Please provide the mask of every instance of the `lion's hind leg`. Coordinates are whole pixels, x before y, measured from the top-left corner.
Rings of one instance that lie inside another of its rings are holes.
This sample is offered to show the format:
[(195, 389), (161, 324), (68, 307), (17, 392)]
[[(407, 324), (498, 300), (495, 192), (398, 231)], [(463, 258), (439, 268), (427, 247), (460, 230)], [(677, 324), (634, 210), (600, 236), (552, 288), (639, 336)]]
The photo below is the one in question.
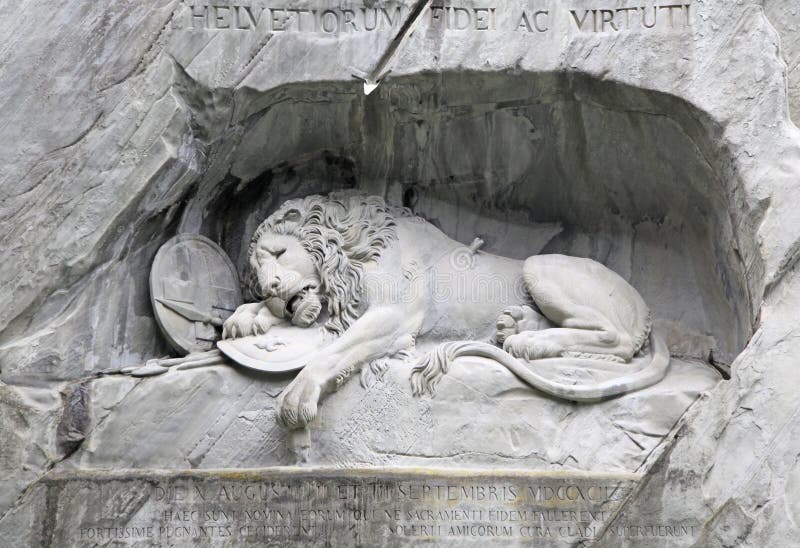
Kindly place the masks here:
[[(538, 308), (547, 319), (558, 327), (536, 331), (526, 331), (507, 337), (504, 343), (504, 349), (514, 356), (529, 359), (538, 359), (556, 357), (572, 354), (587, 355), (618, 361), (629, 362), (636, 350), (633, 335), (619, 325), (612, 314), (604, 314), (602, 306), (603, 296), (607, 295), (607, 289), (601, 281), (579, 276), (574, 279), (567, 277), (576, 271), (557, 265), (556, 269), (546, 262), (542, 263), (528, 259), (525, 264), (524, 278), (526, 286)], [(576, 288), (574, 284), (592, 284), (590, 288)], [(593, 290), (597, 293), (596, 306), (592, 304)], [(584, 302), (577, 302), (576, 297), (585, 294)]]
[(632, 345), (626, 345), (621, 342), (621, 338), (617, 332), (608, 330), (596, 330), (561, 328), (553, 328), (540, 331), (527, 331), (508, 337), (502, 347), (510, 354), (516, 357), (531, 360), (564, 356), (571, 354), (596, 357), (605, 357), (610, 360), (624, 362), (629, 362), (633, 355)]

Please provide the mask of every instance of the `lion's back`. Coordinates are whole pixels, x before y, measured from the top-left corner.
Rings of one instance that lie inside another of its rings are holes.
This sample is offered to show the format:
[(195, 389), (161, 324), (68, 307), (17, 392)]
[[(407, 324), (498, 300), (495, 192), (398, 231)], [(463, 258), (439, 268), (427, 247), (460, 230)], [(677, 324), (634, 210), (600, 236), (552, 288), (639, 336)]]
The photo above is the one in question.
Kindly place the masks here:
[(406, 216), (395, 218), (398, 242), (404, 249), (413, 250), (419, 255), (421, 260), (426, 260), (426, 264), (430, 264), (439, 257), (435, 253), (443, 249), (449, 249), (460, 244), (448, 236), (433, 224), (418, 216)]

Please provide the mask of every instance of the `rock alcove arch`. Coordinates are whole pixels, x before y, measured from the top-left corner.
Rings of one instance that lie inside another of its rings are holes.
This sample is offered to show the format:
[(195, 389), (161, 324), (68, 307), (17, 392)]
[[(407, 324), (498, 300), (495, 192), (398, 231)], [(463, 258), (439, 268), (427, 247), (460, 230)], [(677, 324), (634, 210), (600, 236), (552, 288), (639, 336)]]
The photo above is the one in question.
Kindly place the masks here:
[[(756, 237), (731, 201), (741, 193), (740, 182), (730, 172), (731, 158), (719, 147), (710, 118), (680, 98), (579, 74), (559, 73), (516, 74), (506, 72), (422, 74), (393, 79), (368, 98), (359, 93), (356, 82), (330, 82), (283, 87), (278, 103), (244, 117), (227, 161), (231, 166), (226, 178), (196, 196), (185, 211), (182, 225), (196, 227), (221, 242), (244, 274), (248, 239), (257, 224), (284, 199), (346, 187), (379, 194), (396, 204), (407, 206), (465, 244), (479, 234), (486, 242), (484, 250), (517, 258), (540, 252), (587, 256), (603, 262), (631, 281), (654, 309), (654, 314), (706, 339), (706, 357), (724, 367), (744, 348), (753, 332), (763, 287), (763, 266), (756, 261), (745, 265), (742, 249), (752, 250)], [(248, 104), (271, 103), (276, 98), (253, 93)], [(253, 108), (240, 105), (242, 113)]]
[[(418, 464), (434, 460), (459, 464), (630, 472), (640, 469), (697, 396), (720, 381), (710, 362), (725, 370), (751, 337), (763, 287), (762, 266), (742, 260), (752, 254), (755, 238), (729, 201), (740, 191), (725, 150), (719, 148), (712, 122), (694, 107), (676, 97), (573, 73), (424, 73), (393, 79), (365, 98), (354, 81), (285, 86), (268, 93), (244, 92), (235, 100), (239, 121), (210, 139), (209, 162), (173, 230), (199, 232), (220, 242), (244, 275), (248, 240), (258, 223), (287, 198), (351, 187), (406, 205), (463, 243), (482, 235), (488, 251), (520, 258), (542, 251), (593, 257), (619, 272), (641, 292), (668, 333), (676, 364), (674, 376), (655, 392), (646, 391), (592, 408), (553, 401), (520, 386), (514, 378), (494, 370), (463, 372), (478, 389), (470, 392), (457, 380), (433, 399), (413, 400), (408, 391), (408, 369), (392, 368), (382, 384), (365, 389), (353, 382), (323, 402), (321, 423), (312, 428), (309, 461), (320, 465), (348, 462)], [(94, 429), (92, 451), (80, 451), (82, 467), (105, 467), (123, 457), (136, 466), (164, 466), (178, 458), (200, 467), (292, 464), (294, 456), (270, 409), (288, 378), (268, 378), (232, 370), (194, 371), (140, 387), (138, 399)], [(194, 434), (133, 451), (114, 432), (135, 413), (150, 437), (161, 438), (160, 416), (193, 416), (195, 404), (216, 415), (242, 412), (210, 447), (198, 446)], [(172, 402), (182, 391), (202, 389), (206, 400), (177, 409)], [(391, 436), (375, 435), (369, 424), (391, 424), (399, 430)], [(487, 432), (491, 432), (493, 451), (483, 453)], [(231, 403), (225, 394), (250, 394)], [(527, 416), (547, 417), (532, 426)], [(572, 443), (587, 436), (598, 443)], [(494, 423), (502, 413), (503, 429)]]

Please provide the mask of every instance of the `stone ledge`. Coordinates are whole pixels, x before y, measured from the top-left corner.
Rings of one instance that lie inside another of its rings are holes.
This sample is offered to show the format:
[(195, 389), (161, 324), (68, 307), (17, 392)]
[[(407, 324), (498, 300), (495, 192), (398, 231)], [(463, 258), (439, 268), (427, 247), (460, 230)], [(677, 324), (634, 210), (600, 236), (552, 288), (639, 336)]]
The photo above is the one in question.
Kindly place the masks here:
[[(487, 361), (476, 363), (466, 359), (455, 362), (449, 375), (441, 381), (435, 397), (413, 398), (409, 379), (412, 365), (393, 360), (383, 379), (364, 389), (356, 379), (322, 401), (323, 412), (310, 429), (308, 441), (293, 439), (276, 423), (275, 400), (291, 377), (258, 375), (228, 366), (178, 372), (143, 380), (115, 377), (95, 380), (90, 394), (89, 431), (81, 448), (61, 465), (62, 469), (170, 468), (245, 468), (294, 465), (304, 458), (307, 465), (347, 468), (366, 466), (445, 466), (503, 469), (572, 470), (630, 472), (640, 469), (699, 395), (713, 388), (721, 378), (710, 365), (673, 358), (667, 377), (655, 386), (593, 405), (583, 405), (554, 400), (528, 387), (500, 365)], [(305, 455), (299, 451), (304, 442), (309, 447)]]
[[(307, 546), (353, 545), (374, 546), (408, 546), (424, 541), (446, 546), (463, 544), (567, 546), (596, 537), (643, 476), (635, 474), (578, 473), (418, 468), (354, 468), (350, 469), (278, 467), (242, 470), (132, 470), (77, 472), (51, 474), (42, 482), (45, 492), (39, 499), (38, 545), (66, 547), (113, 541), (115, 545), (230, 546), (295, 542)], [(692, 536), (697, 524), (650, 524), (614, 531), (621, 536), (656, 535)]]

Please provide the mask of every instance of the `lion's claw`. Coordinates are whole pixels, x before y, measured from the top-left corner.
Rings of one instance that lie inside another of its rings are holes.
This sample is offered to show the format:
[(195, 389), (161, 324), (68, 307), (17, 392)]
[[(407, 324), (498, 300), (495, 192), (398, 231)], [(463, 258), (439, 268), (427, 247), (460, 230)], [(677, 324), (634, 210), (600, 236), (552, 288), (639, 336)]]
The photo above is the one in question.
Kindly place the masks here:
[(271, 326), (272, 325), (269, 320), (265, 317), (259, 315), (254, 318), (251, 329), (253, 335), (261, 335), (267, 333)]
[(520, 307), (513, 307), (503, 311), (497, 319), (496, 324), (496, 334), (495, 338), (500, 345), (504, 344), (507, 338), (518, 333), (517, 321), (521, 318), (516, 316), (515, 311), (511, 309)]
[(254, 316), (250, 314), (234, 314), (223, 323), (223, 331), (222, 335), (223, 339), (233, 339), (243, 337), (252, 334), (253, 327)]
[(314, 421), (317, 415), (319, 398), (321, 394), (321, 385), (316, 380), (309, 376), (301, 373), (284, 391), (278, 399), (278, 420), (281, 425), (290, 429), (302, 428)]

